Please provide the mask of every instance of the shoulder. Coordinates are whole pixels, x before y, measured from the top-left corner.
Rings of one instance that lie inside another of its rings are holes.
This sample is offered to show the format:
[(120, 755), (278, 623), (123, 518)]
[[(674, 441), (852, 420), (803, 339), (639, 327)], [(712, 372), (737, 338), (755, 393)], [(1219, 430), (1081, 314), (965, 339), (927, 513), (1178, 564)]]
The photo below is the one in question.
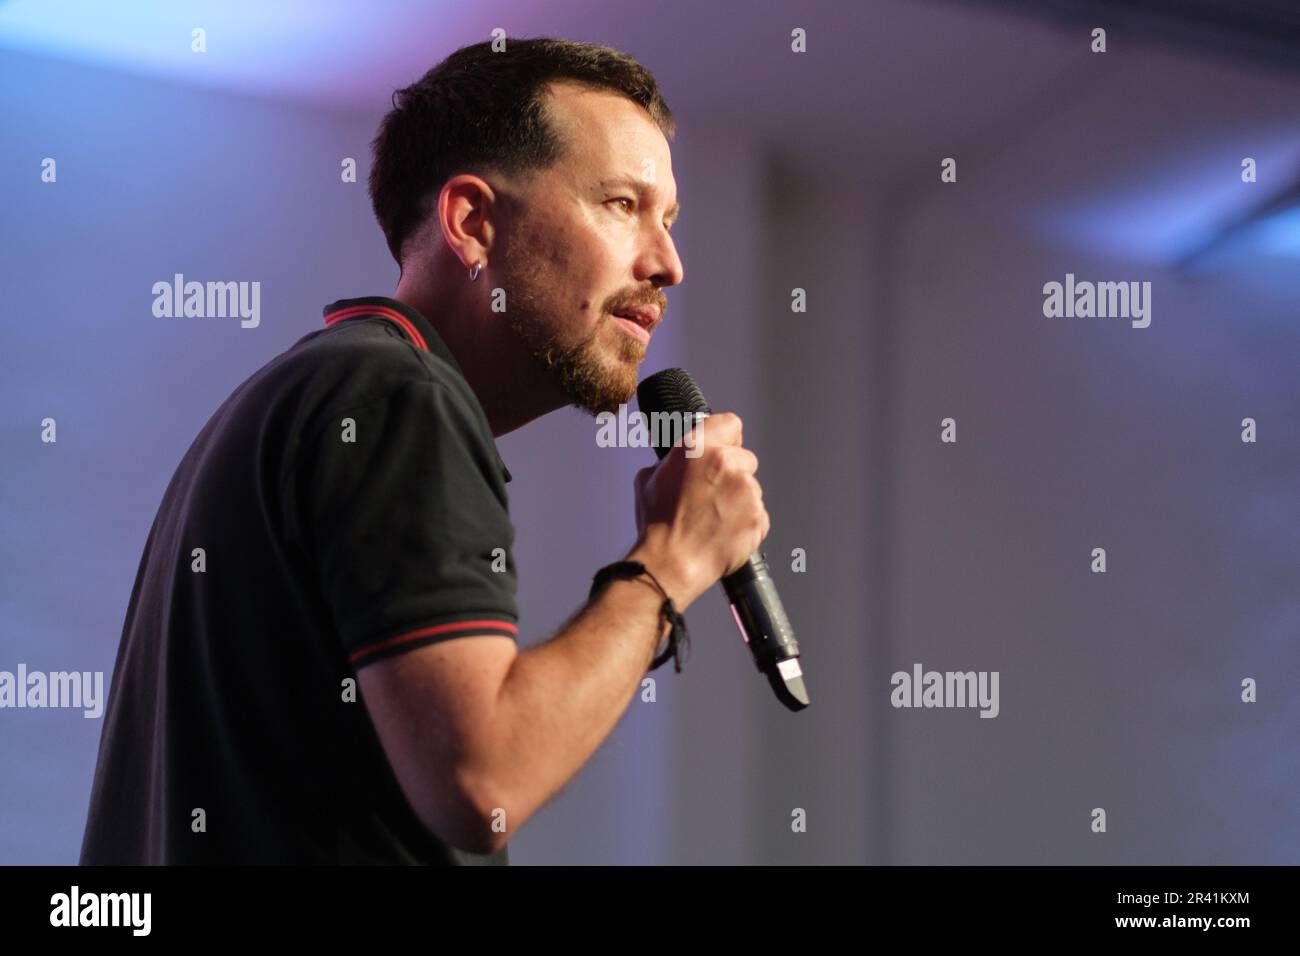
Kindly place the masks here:
[(283, 356), (284, 363), (277, 377), (295, 393), (293, 403), (298, 409), (298, 433), (307, 438), (352, 412), (375, 407), (407, 408), (437, 417), (442, 424), (470, 433), (483, 442), (491, 442), (491, 432), (484, 411), (460, 371), (442, 357), (416, 347), (384, 321), (360, 321), (321, 332), (301, 342)]

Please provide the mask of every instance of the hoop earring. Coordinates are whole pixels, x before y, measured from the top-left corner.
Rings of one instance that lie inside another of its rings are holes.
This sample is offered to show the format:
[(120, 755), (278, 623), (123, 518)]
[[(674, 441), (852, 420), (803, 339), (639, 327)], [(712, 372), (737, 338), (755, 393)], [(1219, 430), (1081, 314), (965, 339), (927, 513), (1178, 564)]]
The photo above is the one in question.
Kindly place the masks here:
[(479, 262), (476, 261), (470, 269), (469, 272), (469, 277), (471, 281), (475, 281), (479, 276), (481, 267)]

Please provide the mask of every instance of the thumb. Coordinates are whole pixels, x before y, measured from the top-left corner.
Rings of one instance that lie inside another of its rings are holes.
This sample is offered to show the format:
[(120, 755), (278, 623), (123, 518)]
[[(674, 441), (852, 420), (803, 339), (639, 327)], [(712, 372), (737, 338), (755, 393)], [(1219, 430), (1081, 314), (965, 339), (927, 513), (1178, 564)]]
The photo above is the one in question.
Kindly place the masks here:
[(650, 479), (654, 472), (656, 466), (652, 465), (641, 469), (636, 473), (634, 480), (634, 488), (638, 494), (642, 492), (646, 484)]
[(639, 470), (636, 474), (634, 480), (634, 509), (637, 534), (639, 539), (645, 532), (646, 486), (654, 472), (654, 466), (649, 466)]

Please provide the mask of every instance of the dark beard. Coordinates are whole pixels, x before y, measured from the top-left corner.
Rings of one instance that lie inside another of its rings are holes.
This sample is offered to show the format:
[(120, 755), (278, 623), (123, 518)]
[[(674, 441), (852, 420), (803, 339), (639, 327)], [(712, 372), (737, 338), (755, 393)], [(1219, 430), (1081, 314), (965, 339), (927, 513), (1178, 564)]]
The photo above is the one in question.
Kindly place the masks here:
[(612, 369), (597, 340), (614, 318), (604, 311), (595, 329), (583, 340), (567, 345), (548, 332), (542, 317), (547, 314), (548, 304), (538, 295), (530, 278), (541, 273), (529, 251), (531, 242), (528, 236), (522, 235), (507, 247), (504, 257), (502, 283), (509, 296), (507, 310), (508, 325), (537, 363), (558, 384), (569, 403), (594, 416), (604, 412), (616, 413), (620, 404), (628, 402), (635, 392), (639, 364), (645, 359), (645, 346), (613, 328), (620, 343), (613, 351), (617, 362)]
[(618, 364), (611, 369), (597, 341), (605, 325), (614, 320), (609, 315), (604, 316), (592, 334), (580, 342), (565, 346), (555, 338), (540, 333), (541, 325), (529, 315), (522, 315), (518, 309), (509, 312), (509, 325), (533, 357), (555, 380), (573, 405), (594, 416), (604, 412), (616, 413), (619, 405), (627, 403), (635, 392), (638, 366), (645, 356), (645, 346), (620, 333), (615, 355)]
[[(576, 343), (566, 344), (548, 331), (544, 318), (553, 307), (540, 294), (537, 276), (546, 275), (535, 250), (539, 245), (525, 224), (505, 247), (503, 259), (501, 283), (509, 296), (507, 310), (508, 325), (536, 362), (559, 386), (569, 403), (594, 416), (604, 412), (616, 413), (620, 405), (628, 402), (635, 393), (639, 365), (645, 359), (646, 347), (616, 328), (606, 331), (605, 327), (615, 321), (603, 308), (596, 327), (589, 336)], [(613, 348), (600, 345), (598, 338), (614, 332), (619, 343)]]

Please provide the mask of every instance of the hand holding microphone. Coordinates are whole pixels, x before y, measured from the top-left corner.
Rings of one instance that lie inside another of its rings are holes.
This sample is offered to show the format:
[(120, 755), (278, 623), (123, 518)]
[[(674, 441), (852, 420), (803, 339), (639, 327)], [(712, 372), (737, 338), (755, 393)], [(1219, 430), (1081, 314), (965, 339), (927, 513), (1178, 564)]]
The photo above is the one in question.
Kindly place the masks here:
[(771, 523), (763, 505), (761, 489), (755, 476), (759, 462), (753, 452), (741, 446), (743, 426), (738, 416), (728, 413), (708, 416), (698, 427), (693, 439), (701, 453), (696, 457), (688, 457), (682, 444), (670, 448), (659, 464), (642, 469), (635, 478), (638, 535), (659, 552), (678, 591), (672, 598), (682, 610), (719, 579), (741, 567), (767, 534)]
[(742, 445), (743, 425), (738, 416), (728, 413), (713, 415), (695, 382), (681, 369), (667, 369), (648, 378), (637, 388), (640, 411), (648, 417), (665, 413), (693, 422), (698, 415), (708, 416), (695, 426), (690, 456), (681, 441), (672, 447), (656, 446), (661, 462), (636, 474), (638, 549), (651, 556), (663, 573), (664, 585), (680, 611), (721, 578), (734, 618), (760, 672), (766, 676), (781, 702), (793, 711), (809, 706), (796, 639), (770, 576), (764, 556), (757, 550), (771, 527), (756, 477), (758, 458)]

